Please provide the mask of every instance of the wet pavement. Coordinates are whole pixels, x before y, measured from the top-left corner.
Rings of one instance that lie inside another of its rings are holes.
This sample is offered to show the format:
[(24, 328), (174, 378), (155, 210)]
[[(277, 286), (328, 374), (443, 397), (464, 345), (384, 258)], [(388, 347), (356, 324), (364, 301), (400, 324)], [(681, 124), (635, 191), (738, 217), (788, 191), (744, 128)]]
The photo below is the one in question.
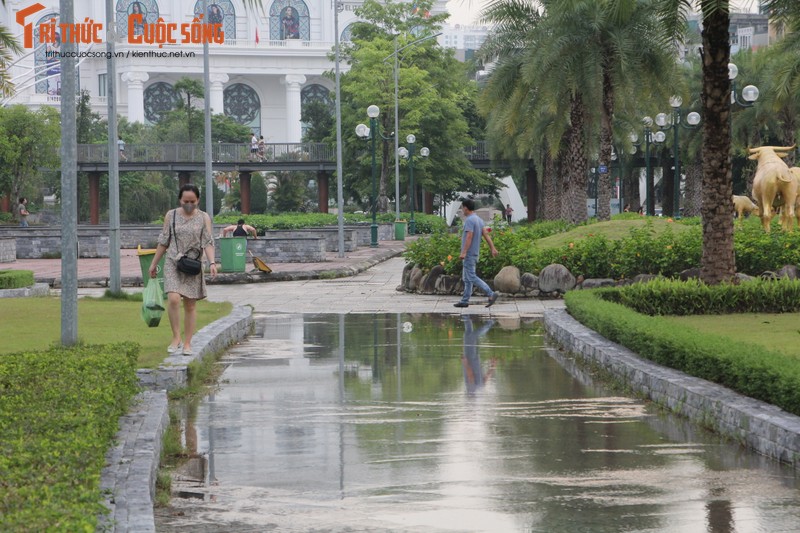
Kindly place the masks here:
[(798, 531), (800, 494), (794, 472), (642, 402), (608, 390), (558, 352), (545, 347), (541, 323), (525, 317), (398, 313), (304, 314), (260, 314), (256, 334), (226, 353), (220, 386), (184, 419), (186, 445), (200, 456), (185, 467), (172, 485), (176, 496), (170, 508), (157, 510), (158, 532), (281, 531), (425, 531), (627, 532), (632, 531), (721, 532)]

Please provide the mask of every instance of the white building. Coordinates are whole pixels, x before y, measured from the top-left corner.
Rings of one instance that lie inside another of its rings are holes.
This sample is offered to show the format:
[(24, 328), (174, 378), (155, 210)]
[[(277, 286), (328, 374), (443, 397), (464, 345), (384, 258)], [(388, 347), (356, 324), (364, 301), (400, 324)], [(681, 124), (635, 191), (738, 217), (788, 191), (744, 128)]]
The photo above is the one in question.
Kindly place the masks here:
[(438, 42), (442, 47), (455, 49), (456, 58), (462, 61), (470, 60), (486, 39), (491, 29), (488, 25), (470, 25), (456, 24), (454, 25), (446, 25), (442, 30), (442, 34), (438, 38)]
[[(333, 0), (262, 0), (263, 9), (247, 10), (241, 0), (208, 0), (208, 19), (224, 32), (224, 40), (209, 43), (211, 112), (227, 114), (264, 137), (267, 142), (300, 142), (302, 129), (300, 118), (303, 104), (318, 99), (328, 99), (334, 90), (333, 83), (322, 75), (334, 67), (328, 57), (335, 42)], [(202, 14), (202, 0), (115, 0), (117, 93), (118, 113), (131, 121), (152, 123), (173, 106), (175, 96), (172, 86), (182, 76), (203, 80), (203, 45), (191, 42), (192, 22)], [(25, 27), (17, 22), (18, 13), (25, 15), (23, 25), (32, 25), (33, 44), (11, 69), (11, 76), (17, 88), (14, 96), (3, 101), (3, 105), (22, 104), (35, 107), (60, 104), (60, 75), (58, 58), (47, 55), (59, 49), (63, 31), (58, 25), (58, 0), (39, 0), (40, 10), (33, 0), (6, 0), (5, 7), (0, 7), (0, 21), (23, 41)], [(106, 96), (107, 58), (100, 56), (79, 58), (79, 87), (90, 92), (93, 109), (103, 116), (107, 115)], [(74, 19), (85, 30), (93, 20), (103, 24), (99, 43), (79, 44), (79, 51), (85, 54), (105, 53), (106, 47), (105, 0), (76, 1)], [(339, 18), (340, 40), (347, 41), (356, 18), (353, 12), (363, 2), (342, 0)], [(164, 35), (164, 24), (175, 24), (171, 34), (175, 43), (156, 44), (138, 43), (155, 34), (157, 43)], [(55, 42), (44, 43), (50, 34), (45, 26), (55, 18)], [(437, 0), (432, 13), (445, 12), (446, 0)], [(131, 14), (141, 13), (142, 24), (132, 22)], [(167, 52), (181, 57), (159, 57)], [(82, 36), (91, 39), (89, 31)]]

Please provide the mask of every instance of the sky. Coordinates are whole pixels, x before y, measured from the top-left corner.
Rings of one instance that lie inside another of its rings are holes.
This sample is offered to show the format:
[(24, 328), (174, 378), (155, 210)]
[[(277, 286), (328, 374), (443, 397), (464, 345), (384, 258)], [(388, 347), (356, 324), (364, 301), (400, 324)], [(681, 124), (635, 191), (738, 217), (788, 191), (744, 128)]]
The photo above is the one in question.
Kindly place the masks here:
[[(447, 4), (447, 8), (451, 15), (447, 22), (452, 25), (459, 24), (478, 24), (477, 20), (484, 5), (485, 5), (491, 0), (450, 0)], [(759, 0), (734, 0), (730, 3), (736, 10), (747, 12), (758, 12)]]

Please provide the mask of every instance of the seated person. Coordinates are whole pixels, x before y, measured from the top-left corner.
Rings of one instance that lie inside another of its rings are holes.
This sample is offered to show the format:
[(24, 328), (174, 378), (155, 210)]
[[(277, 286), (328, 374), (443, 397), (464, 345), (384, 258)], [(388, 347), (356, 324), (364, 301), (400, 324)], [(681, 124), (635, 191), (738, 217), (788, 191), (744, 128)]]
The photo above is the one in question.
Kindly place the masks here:
[(239, 219), (236, 225), (232, 225), (228, 226), (222, 230), (222, 236), (225, 237), (232, 233), (232, 237), (247, 237), (250, 233), (255, 238), (257, 238), (257, 232), (256, 228), (246, 224), (244, 219)]

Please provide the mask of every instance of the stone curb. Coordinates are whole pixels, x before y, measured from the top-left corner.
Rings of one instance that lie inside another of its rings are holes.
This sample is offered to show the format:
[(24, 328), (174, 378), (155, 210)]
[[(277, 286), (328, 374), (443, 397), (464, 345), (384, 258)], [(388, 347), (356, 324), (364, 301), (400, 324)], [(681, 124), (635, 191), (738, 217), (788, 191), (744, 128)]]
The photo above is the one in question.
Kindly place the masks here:
[(167, 391), (186, 386), (188, 382), (188, 365), (195, 361), (199, 362), (208, 357), (212, 357), (229, 346), (244, 339), (250, 331), (253, 325), (252, 308), (248, 306), (236, 306), (229, 315), (210, 324), (203, 328), (193, 336), (193, 356), (174, 355), (167, 357), (157, 369), (137, 369), (137, 375), (141, 386), (146, 389), (157, 390), (166, 389)]
[(41, 297), (48, 296), (50, 291), (50, 286), (45, 283), (36, 283), (32, 286), (12, 289), (0, 289), (0, 298), (13, 298), (36, 297)]
[(108, 515), (100, 516), (97, 531), (106, 531), (148, 533), (155, 532), (154, 505), (156, 480), (160, 457), (162, 436), (169, 423), (167, 392), (144, 391), (137, 396), (131, 409), (119, 422), (120, 429), (116, 436), (116, 444), (106, 455), (106, 466), (102, 469), (100, 486), (108, 495), (105, 505), (110, 511)]
[(594, 362), (621, 381), (626, 386), (664, 407), (745, 445), (766, 456), (790, 464), (796, 469), (800, 469), (800, 417), (788, 413), (773, 405), (747, 397), (719, 385), (642, 359), (629, 349), (608, 340), (580, 323), (563, 310), (546, 310), (544, 316), (545, 328), (549, 336), (562, 348), (586, 361)]

